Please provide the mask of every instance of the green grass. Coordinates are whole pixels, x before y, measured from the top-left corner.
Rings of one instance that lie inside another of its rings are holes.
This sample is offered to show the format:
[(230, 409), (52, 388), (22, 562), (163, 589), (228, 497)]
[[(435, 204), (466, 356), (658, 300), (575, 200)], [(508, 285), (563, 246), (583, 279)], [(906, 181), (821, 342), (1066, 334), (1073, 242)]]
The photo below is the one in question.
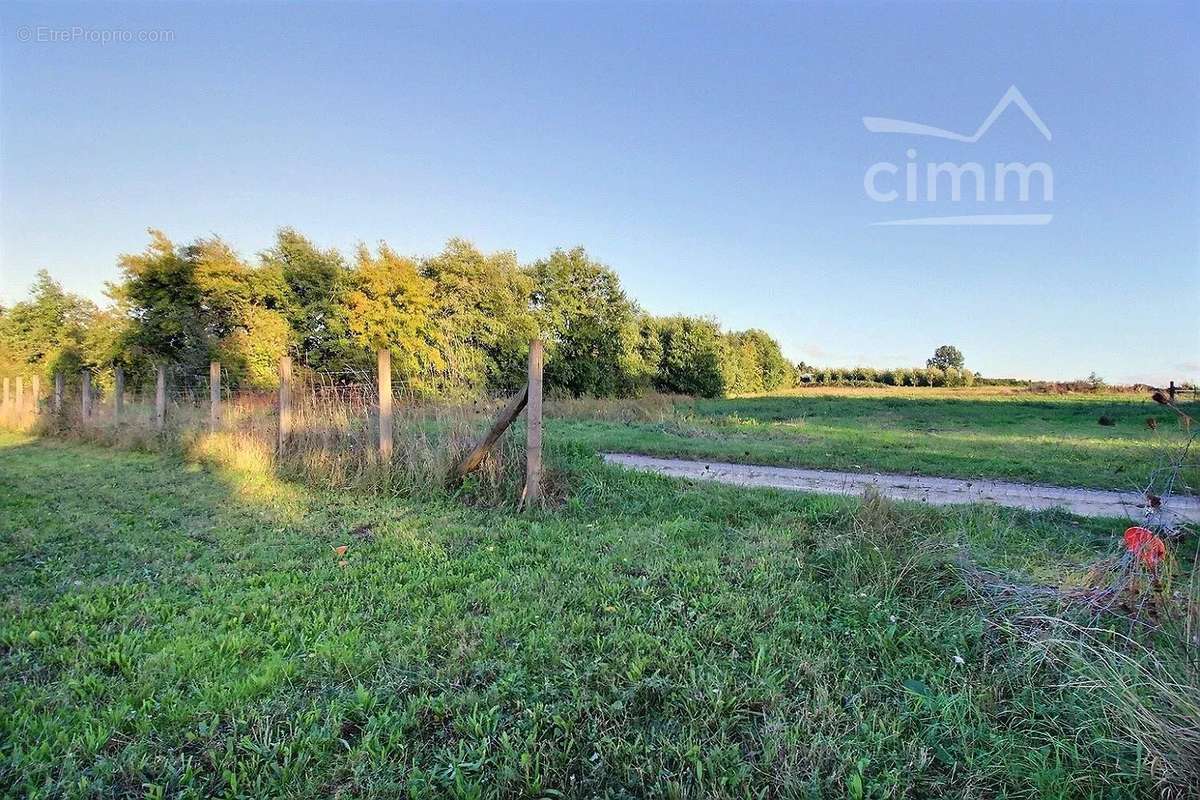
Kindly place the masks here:
[[(736, 399), (684, 401), (662, 419), (619, 421), (590, 418), (562, 418), (549, 421), (549, 435), (572, 440), (598, 450), (764, 464), (971, 478), (992, 478), (1061, 485), (1144, 491), (1152, 470), (1163, 465), (1176, 453), (1182, 438), (1172, 412), (1139, 395), (1047, 395), (979, 390), (824, 389)], [(1186, 477), (1193, 487), (1200, 486), (1200, 474), (1192, 469)], [(1146, 427), (1147, 416), (1160, 420), (1157, 432)], [(1102, 414), (1116, 421), (1110, 428), (1097, 424)], [(1200, 419), (1200, 404), (1181, 404)]]
[[(1115, 524), (981, 508), (950, 510), (678, 483), (604, 468), (585, 452), (556, 453), (571, 469), (570, 499), (563, 508), (529, 515), (464, 507), (452, 499), (410, 501), (303, 489), (260, 474), (198, 467), (173, 458), (0, 434), (0, 598), (0, 784), (11, 796), (350, 797), (441, 796), (702, 797), (1134, 797), (1152, 791), (1146, 753), (1114, 723), (1102, 701), (1049, 660), (1032, 658), (987, 624), (953, 567), (965, 547), (988, 566), (1046, 580), (1109, 551)], [(350, 545), (342, 567), (331, 548)]]

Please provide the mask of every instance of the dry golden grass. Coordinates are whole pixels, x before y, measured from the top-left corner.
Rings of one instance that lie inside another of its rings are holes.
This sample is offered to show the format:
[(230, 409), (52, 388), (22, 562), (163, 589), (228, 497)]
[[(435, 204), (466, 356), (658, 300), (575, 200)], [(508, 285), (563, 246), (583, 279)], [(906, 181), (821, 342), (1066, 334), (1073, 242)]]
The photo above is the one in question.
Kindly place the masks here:
[[(176, 399), (169, 403), (162, 431), (156, 427), (152, 403), (127, 401), (118, 421), (111, 401), (97, 404), (86, 420), (72, 403), (61, 413), (0, 413), (0, 426), (11, 430), (56, 436), (125, 449), (174, 451), (189, 459), (214, 463), (240, 471), (279, 476), (327, 488), (369, 490), (397, 494), (427, 494), (445, 491), (447, 474), (470, 450), (491, 421), (499, 404), (488, 402), (435, 404), (400, 401), (394, 408), (392, 457), (384, 462), (379, 454), (377, 399), (361, 387), (300, 384), (294, 392), (291, 432), (281, 452), (278, 444), (279, 420), (276, 397), (270, 394), (241, 394), (222, 400), (220, 425), (213, 431), (207, 405)], [(464, 494), (471, 501), (493, 506), (513, 502), (520, 496), (524, 470), (523, 436), (511, 430), (492, 450), (479, 468), (463, 482)]]

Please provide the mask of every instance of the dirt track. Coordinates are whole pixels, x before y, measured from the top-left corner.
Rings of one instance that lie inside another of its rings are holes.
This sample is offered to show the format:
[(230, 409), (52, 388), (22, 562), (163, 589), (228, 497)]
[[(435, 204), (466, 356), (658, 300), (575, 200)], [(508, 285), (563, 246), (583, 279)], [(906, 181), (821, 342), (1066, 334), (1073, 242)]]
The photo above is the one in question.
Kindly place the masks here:
[[(633, 454), (605, 453), (604, 461), (633, 469), (675, 477), (711, 481), (742, 486), (763, 487), (828, 494), (859, 495), (869, 486), (875, 486), (883, 495), (899, 500), (923, 502), (939, 505), (986, 503), (1031, 510), (1042, 510), (1059, 507), (1081, 516), (1125, 518), (1141, 522), (1146, 518), (1146, 499), (1137, 493), (1047, 486), (988, 480), (970, 480), (886, 474), (857, 473), (660, 458)], [(1200, 497), (1172, 497), (1160, 511), (1162, 521), (1174, 519), (1200, 522)]]

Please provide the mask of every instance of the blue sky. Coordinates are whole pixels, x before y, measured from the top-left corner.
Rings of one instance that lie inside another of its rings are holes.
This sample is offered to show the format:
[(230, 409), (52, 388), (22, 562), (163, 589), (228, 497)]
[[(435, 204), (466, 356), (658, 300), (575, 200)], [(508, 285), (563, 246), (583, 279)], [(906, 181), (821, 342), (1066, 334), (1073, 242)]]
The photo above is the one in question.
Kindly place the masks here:
[[(218, 232), (249, 257), (269, 244), (276, 227), (292, 224), (326, 247), (386, 240), (403, 253), (430, 254), (456, 234), (530, 262), (558, 246), (581, 245), (619, 272), (629, 292), (652, 312), (713, 313), (728, 327), (769, 329), (793, 358), (832, 366), (921, 364), (939, 343), (956, 343), (984, 374), (1073, 379), (1094, 371), (1111, 380), (1200, 379), (1200, 15), (1194, 3), (836, 3), (792, 4), (117, 4), (7, 4), (0, 9), (0, 300), (17, 300), (42, 266), (75, 290), (99, 299), (121, 253), (143, 249), (151, 225), (180, 242)], [(864, 174), (873, 163), (950, 163), (1044, 162), (1053, 169), (1053, 198), (999, 202), (984, 200), (875, 202), (864, 192)], [(1013, 84), (1054, 134), (1049, 142), (1012, 106), (977, 144), (866, 131), (863, 116), (892, 117), (971, 134)], [(877, 226), (890, 218), (1027, 212), (1054, 214), (1043, 226)], [(170, 31), (170, 41), (87, 41), (107, 31)]]

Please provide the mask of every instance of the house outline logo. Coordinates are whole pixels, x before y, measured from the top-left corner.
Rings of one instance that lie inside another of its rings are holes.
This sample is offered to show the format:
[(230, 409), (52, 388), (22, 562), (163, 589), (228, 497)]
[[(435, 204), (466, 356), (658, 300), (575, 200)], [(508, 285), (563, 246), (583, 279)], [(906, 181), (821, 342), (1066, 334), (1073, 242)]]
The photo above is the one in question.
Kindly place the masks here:
[(1038, 130), (1047, 141), (1052, 141), (1052, 133), (1016, 86), (1011, 85), (973, 135), (966, 135), (919, 123), (880, 117), (863, 117), (862, 121), (867, 130), (873, 133), (891, 133), (933, 137), (968, 143), (978, 142), (1010, 105), (1015, 104)]
[[(1048, 143), (1054, 141), (1050, 129), (1015, 85), (1011, 84), (973, 134), (965, 134), (922, 123), (886, 117), (862, 116), (862, 123), (869, 133), (915, 136), (973, 144), (983, 140), (996, 121), (1014, 104)], [(926, 195), (921, 198), (917, 177), (916, 150), (909, 147), (904, 171), (907, 202), (937, 202), (938, 179), (943, 175), (950, 176), (952, 201), (960, 202), (963, 176), (969, 173), (974, 181), (976, 203), (987, 201), (986, 170), (977, 161), (958, 164), (931, 161), (926, 164)], [(987, 213), (950, 216), (908, 218), (869, 223), (878, 226), (1046, 225), (1054, 218), (1052, 213)], [(1036, 173), (1042, 180), (1042, 200), (1049, 203), (1053, 198), (1053, 171), (1049, 164), (1040, 161), (1029, 165), (1019, 162), (999, 162), (994, 165), (993, 201), (1006, 202), (1005, 183), (1012, 174), (1018, 175), (1021, 202), (1028, 202), (1031, 176)], [(901, 196), (897, 190), (880, 190), (878, 182), (883, 175), (899, 176), (901, 166), (888, 162), (878, 162), (867, 169), (863, 184), (869, 198), (878, 202), (892, 203)]]

